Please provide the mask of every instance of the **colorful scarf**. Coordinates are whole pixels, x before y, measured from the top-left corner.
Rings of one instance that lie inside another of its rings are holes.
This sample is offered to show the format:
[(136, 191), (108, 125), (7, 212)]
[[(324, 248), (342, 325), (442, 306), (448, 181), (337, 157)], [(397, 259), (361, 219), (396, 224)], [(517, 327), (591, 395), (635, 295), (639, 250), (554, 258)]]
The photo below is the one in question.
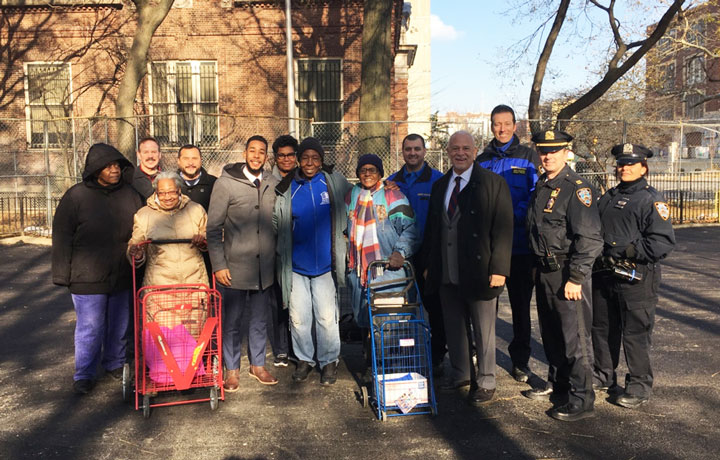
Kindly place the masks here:
[(358, 185), (351, 191), (351, 195), (357, 195), (357, 199), (349, 200), (356, 203), (354, 208), (349, 208), (347, 212), (351, 215), (349, 233), (348, 231), (350, 241), (349, 262), (350, 269), (356, 269), (362, 286), (367, 286), (367, 268), (371, 262), (382, 259), (377, 232), (377, 227), (374, 215), (373, 193), (384, 187), (381, 181), (371, 190), (367, 190)]

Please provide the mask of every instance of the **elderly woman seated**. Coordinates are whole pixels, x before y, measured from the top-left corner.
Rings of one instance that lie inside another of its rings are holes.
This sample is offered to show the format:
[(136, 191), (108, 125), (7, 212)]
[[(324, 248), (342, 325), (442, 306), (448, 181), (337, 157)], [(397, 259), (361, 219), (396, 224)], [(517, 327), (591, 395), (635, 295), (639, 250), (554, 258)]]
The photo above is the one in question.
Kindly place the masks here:
[(357, 323), (362, 328), (369, 328), (369, 321), (366, 302), (367, 276), (368, 267), (371, 262), (379, 260), (389, 260), (388, 268), (372, 275), (374, 281), (385, 281), (406, 277), (404, 271), (400, 269), (406, 259), (413, 255), (419, 243), (414, 213), (405, 195), (398, 190), (387, 190), (381, 180), (384, 174), (383, 162), (377, 155), (367, 154), (359, 157), (356, 172), (360, 182), (349, 191), (346, 197), (348, 216), (347, 228), (349, 243), (348, 254), (349, 258), (348, 285), (350, 289), (353, 312)]
[[(208, 278), (201, 251), (206, 251), (205, 237), (207, 218), (204, 208), (181, 193), (181, 178), (174, 172), (163, 172), (158, 175), (153, 185), (155, 191), (146, 201), (146, 206), (140, 209), (134, 217), (134, 224), (132, 236), (128, 244), (128, 257), (135, 259), (136, 266), (146, 264), (143, 285), (163, 285), (192, 283), (207, 284)], [(139, 243), (147, 240), (190, 239), (192, 243), (160, 244), (140, 245)]]

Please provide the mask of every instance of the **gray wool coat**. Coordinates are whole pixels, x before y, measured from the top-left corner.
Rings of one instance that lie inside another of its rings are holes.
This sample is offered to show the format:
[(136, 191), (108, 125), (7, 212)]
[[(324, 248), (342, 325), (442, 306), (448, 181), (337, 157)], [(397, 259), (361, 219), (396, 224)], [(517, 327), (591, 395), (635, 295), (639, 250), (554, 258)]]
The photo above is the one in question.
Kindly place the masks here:
[(278, 180), (268, 171), (263, 171), (263, 179), (258, 189), (240, 171), (244, 164), (232, 164), (224, 167), (221, 175), (215, 183), (211, 196), (208, 214), (207, 233), (208, 250), (214, 272), (228, 268), (231, 276), (231, 285), (232, 289), (252, 290), (267, 289), (274, 283), (276, 234), (272, 222), (275, 197), (275, 190)]

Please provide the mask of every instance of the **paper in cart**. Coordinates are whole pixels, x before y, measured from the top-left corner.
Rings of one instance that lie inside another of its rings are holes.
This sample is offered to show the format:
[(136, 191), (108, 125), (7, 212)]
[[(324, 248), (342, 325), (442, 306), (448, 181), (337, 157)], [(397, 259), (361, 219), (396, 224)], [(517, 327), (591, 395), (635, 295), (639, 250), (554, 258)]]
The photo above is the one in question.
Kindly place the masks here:
[(404, 415), (405, 414), (411, 411), (418, 403), (418, 399), (415, 394), (414, 391), (410, 389), (401, 395), (395, 402), (395, 403)]

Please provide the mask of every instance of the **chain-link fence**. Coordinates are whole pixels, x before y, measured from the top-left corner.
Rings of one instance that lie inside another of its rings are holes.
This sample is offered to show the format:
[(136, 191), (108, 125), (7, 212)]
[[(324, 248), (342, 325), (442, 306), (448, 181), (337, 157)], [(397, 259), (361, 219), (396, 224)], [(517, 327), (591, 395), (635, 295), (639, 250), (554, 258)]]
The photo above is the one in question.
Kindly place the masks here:
[[(53, 211), (63, 193), (80, 179), (89, 147), (95, 142), (107, 142), (126, 152), (135, 150), (140, 139), (151, 135), (160, 141), (162, 154), (161, 166), (165, 169), (175, 169), (178, 147), (188, 143), (197, 145), (202, 149), (204, 167), (212, 174), (218, 175), (223, 165), (244, 159), (245, 144), (250, 136), (260, 134), (271, 143), (276, 137), (289, 131), (291, 123), (285, 118), (188, 113), (153, 115), (138, 115), (125, 122), (110, 118), (78, 118), (43, 121), (22, 119), (0, 119), (0, 235), (28, 232), (47, 233), (51, 225)], [(576, 155), (571, 165), (579, 172), (589, 174), (600, 188), (613, 184), (610, 148), (623, 141), (644, 144), (656, 153), (650, 161), (651, 181), (677, 208), (673, 215), (675, 222), (700, 221), (718, 221), (720, 124), (702, 123), (684, 123), (630, 122), (614, 120), (574, 120), (561, 126), (576, 138), (571, 147)], [(459, 128), (470, 132), (481, 150), (492, 138), (488, 120), (481, 122), (449, 122), (436, 119), (426, 122), (314, 122), (304, 119), (291, 120), (300, 137), (311, 135), (320, 139), (326, 151), (325, 159), (350, 180), (354, 180), (357, 157), (365, 153), (375, 153), (383, 159), (387, 176), (403, 165), (401, 144), (410, 127), (425, 138), (428, 164), (442, 171), (448, 170), (446, 148), (450, 135)], [(517, 133), (522, 143), (530, 144), (530, 126), (548, 130), (553, 125), (548, 121), (517, 120)], [(375, 139), (367, 143), (368, 133), (373, 133)]]

